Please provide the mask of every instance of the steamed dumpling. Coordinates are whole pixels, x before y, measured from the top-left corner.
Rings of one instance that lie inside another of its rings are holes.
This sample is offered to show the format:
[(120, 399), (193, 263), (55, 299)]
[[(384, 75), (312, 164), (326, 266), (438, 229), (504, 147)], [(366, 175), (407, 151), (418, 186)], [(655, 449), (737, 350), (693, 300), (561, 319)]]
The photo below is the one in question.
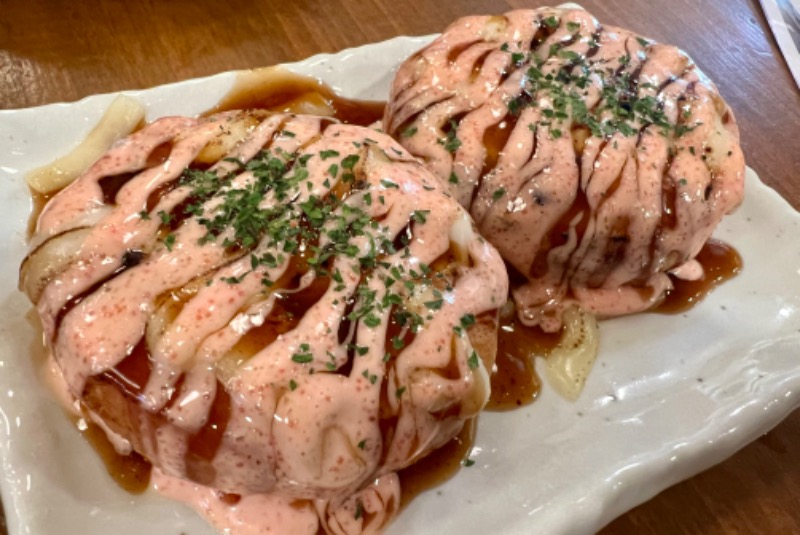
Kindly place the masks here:
[(745, 169), (735, 118), (715, 87), (681, 49), (653, 42), (626, 30), (601, 25), (582, 9), (545, 8), (513, 11), (501, 16), (472, 16), (455, 21), (439, 38), (403, 63), (394, 80), (383, 126), (412, 154), (421, 158), (473, 217), (481, 234), (498, 249), (511, 270), (512, 290), (522, 322), (552, 331), (560, 328), (563, 310), (574, 304), (601, 317), (637, 312), (656, 305), (672, 286), (668, 273), (687, 278), (702, 275), (702, 268), (693, 260), (722, 217), (741, 203)]
[(496, 345), (497, 312), (507, 296), (508, 282), (500, 255), (474, 231), (470, 217), (423, 166), (385, 134), (323, 118), (252, 111), (224, 113), (201, 119), (174, 117), (160, 119), (118, 143), (90, 169), (51, 200), (38, 219), (29, 257), (22, 266), (21, 285), (36, 304), (50, 349), (72, 395), (121, 442), (130, 444), (165, 475), (243, 497), (262, 496), (275, 516), (315, 534), (319, 525), (334, 533), (375, 533), (391, 519), (399, 504), (398, 471), (449, 440), (486, 404)]

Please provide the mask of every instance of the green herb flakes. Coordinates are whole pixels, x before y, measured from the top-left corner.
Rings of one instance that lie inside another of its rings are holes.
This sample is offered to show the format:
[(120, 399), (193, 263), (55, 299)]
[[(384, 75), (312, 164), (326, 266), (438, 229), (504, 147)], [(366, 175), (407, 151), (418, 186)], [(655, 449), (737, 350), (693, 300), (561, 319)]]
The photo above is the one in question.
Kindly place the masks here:
[(559, 19), (555, 16), (549, 16), (543, 20), (544, 24), (548, 27), (552, 29), (558, 27), (559, 23)]
[(475, 369), (479, 367), (480, 361), (478, 354), (473, 349), (470, 356), (467, 361), (468, 365), (470, 369)]
[(404, 138), (409, 138), (415, 135), (418, 131), (417, 127), (413, 126), (404, 130), (401, 135)]
[(293, 354), (291, 358), (292, 361), (299, 364), (305, 364), (309, 363), (313, 361), (313, 356), (310, 350), (310, 346), (306, 343), (302, 343), (299, 347), (299, 351)]

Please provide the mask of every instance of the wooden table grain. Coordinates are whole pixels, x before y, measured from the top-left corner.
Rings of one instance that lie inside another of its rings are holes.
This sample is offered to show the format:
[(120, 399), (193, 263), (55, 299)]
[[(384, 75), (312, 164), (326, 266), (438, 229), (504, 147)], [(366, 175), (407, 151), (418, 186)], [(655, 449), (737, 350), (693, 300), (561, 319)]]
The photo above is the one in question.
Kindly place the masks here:
[[(105, 0), (90, 2), (0, 0), (0, 108), (11, 109), (79, 99), (91, 94), (152, 86), (229, 70), (264, 66), (386, 39), (402, 34), (421, 35), (440, 31), (451, 21), (466, 14), (500, 13), (509, 9), (544, 5), (538, 0), (474, 0), (452, 1), (395, 0), (193, 1), (175, 0), (170, 2)], [(775, 44), (757, 0), (674, 0), (666, 3), (647, 0), (584, 0), (583, 5), (605, 24), (628, 27), (657, 40), (680, 45), (714, 79), (737, 114), (748, 164), (796, 208), (800, 208), (800, 95)], [(775, 429), (718, 466), (673, 487), (611, 523), (603, 531), (604, 535), (637, 533), (770, 534), (800, 533), (800, 412), (796, 412)]]

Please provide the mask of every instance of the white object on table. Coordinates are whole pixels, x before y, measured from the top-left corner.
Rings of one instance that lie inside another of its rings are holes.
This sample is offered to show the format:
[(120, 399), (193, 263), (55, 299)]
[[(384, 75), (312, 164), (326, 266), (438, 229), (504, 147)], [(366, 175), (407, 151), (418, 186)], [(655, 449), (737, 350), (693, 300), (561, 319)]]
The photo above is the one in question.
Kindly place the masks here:
[(800, 88), (800, 0), (759, 0), (762, 6), (769, 24), (798, 87)]

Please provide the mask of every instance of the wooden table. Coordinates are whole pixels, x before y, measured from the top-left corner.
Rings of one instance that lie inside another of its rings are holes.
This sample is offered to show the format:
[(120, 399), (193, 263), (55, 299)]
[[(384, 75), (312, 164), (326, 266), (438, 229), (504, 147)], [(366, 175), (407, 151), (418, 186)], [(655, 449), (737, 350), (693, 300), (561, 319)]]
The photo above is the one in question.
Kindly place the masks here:
[[(147, 1), (52, 2), (47, 0), (0, 1), (0, 108), (16, 108), (73, 100), (95, 93), (147, 87), (228, 70), (264, 66), (407, 34), (426, 34), (440, 31), (452, 20), (466, 14), (500, 13), (508, 9), (541, 5), (539, 0), (475, 0), (427, 2), (423, 0), (330, 0), (326, 2), (263, 0), (259, 2)], [(749, 165), (796, 207), (800, 209), (800, 95), (775, 44), (757, 0), (676, 0), (658, 3), (647, 0), (584, 0), (583, 4), (602, 22), (627, 27), (658, 40), (678, 44), (716, 81), (738, 117)], [(777, 428), (720, 465), (670, 489), (611, 523), (602, 533), (688, 533), (725, 534), (800, 533), (800, 412), (796, 412)]]

